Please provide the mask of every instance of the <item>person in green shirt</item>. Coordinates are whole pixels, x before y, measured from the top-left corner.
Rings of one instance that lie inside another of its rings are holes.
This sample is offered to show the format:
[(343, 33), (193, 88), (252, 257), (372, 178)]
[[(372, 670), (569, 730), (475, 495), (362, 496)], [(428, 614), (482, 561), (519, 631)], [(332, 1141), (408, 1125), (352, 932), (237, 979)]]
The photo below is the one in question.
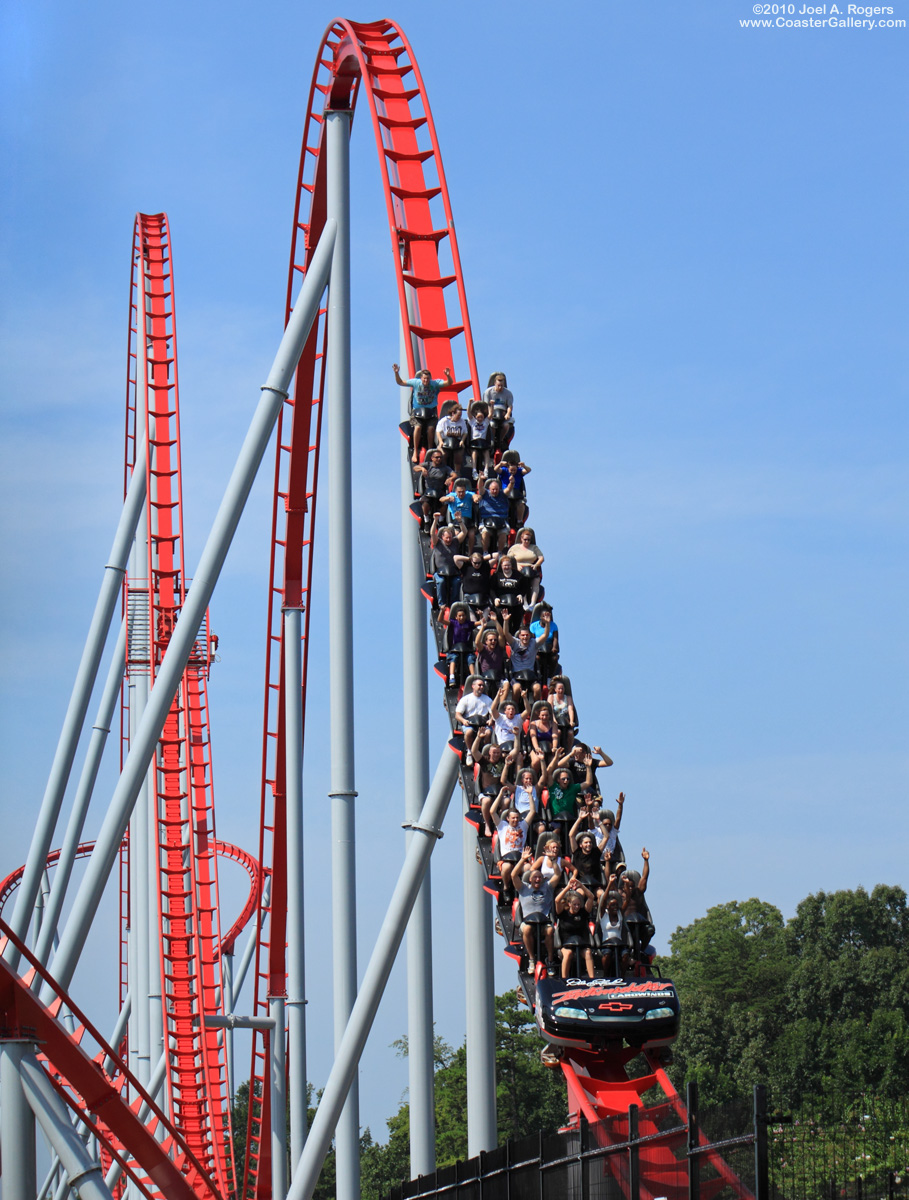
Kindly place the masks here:
[(550, 828), (556, 823), (565, 826), (562, 845), (568, 845), (567, 831), (574, 822), (577, 815), (577, 798), (581, 791), (592, 788), (594, 780), (592, 755), (588, 752), (583, 758), (586, 768), (586, 775), (584, 780), (578, 783), (574, 782), (571, 772), (564, 768), (556, 770), (548, 791), (548, 815)]

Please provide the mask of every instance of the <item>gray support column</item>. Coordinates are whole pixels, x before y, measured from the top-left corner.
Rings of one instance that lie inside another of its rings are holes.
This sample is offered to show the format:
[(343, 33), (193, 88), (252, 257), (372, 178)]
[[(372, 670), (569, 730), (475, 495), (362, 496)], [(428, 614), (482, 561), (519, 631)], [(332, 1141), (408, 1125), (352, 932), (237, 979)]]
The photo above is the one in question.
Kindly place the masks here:
[[(336, 230), (335, 222), (327, 221), (282, 340), (205, 546), (134, 741), (113, 795), (53, 962), (53, 973), (61, 988), (68, 989), (91, 924), (173, 698), (180, 681), (256, 475), (315, 316), (328, 275)], [(54, 993), (47, 988), (47, 1003)]]
[[(23, 1058), (21, 1064), (22, 1086), (29, 1104), (40, 1124), (47, 1140), (59, 1157), (66, 1174), (69, 1187), (83, 1200), (112, 1200), (111, 1191), (105, 1186), (100, 1164), (92, 1160), (85, 1146), (70, 1121), (68, 1110), (54, 1089), (48, 1077), (32, 1052)], [(4, 1159), (6, 1154), (6, 1145), (4, 1141)]]
[[(225, 1012), (232, 1012), (231, 1003), (233, 992), (233, 953), (222, 952), (220, 956), (221, 978), (221, 993), (222, 1007)], [(232, 1109), (234, 1103), (235, 1093), (234, 1030), (228, 1028), (225, 1032), (225, 1049), (228, 1089), (229, 1102)]]
[(270, 997), (269, 1002), (269, 1015), (273, 1025), (269, 1033), (270, 1055), (271, 1169), (272, 1200), (284, 1200), (287, 1190), (286, 1065), (285, 1012), (283, 997)]
[(126, 625), (124, 620), (121, 627), (96, 717), (58, 861), (54, 872), (53, 883), (41, 932), (35, 947), (35, 955), (43, 965), (48, 961), (70, 879), (77, 849), (81, 838), (96, 779), (118, 698), (125, 665)]
[[(150, 871), (150, 799), (147, 775), (139, 791), (131, 828), (131, 853), (135, 854), (135, 890), (131, 895), (131, 918), (135, 913), (135, 943), (136, 955), (129, 983), (135, 997), (136, 1026), (138, 1038), (136, 1072), (140, 1084), (147, 1089), (151, 1070), (151, 1037), (149, 992), (151, 956), (157, 953), (157, 932), (153, 943), (151, 937), (151, 888), (156, 885)], [(148, 676), (139, 674), (133, 693), (137, 711), (130, 710), (130, 742), (146, 708), (149, 691)]]
[(446, 745), (414, 831), (415, 835), (411, 842), (383, 924), (379, 932), (347, 1027), (342, 1038), (298, 1167), (292, 1180), (287, 1200), (309, 1200), (317, 1183), (342, 1105), (356, 1074), (358, 1063), (400, 946), (409, 917), (441, 828), (458, 772), (457, 758)]
[(35, 1200), (37, 1186), (35, 1126), (34, 1117), (24, 1092), (20, 1070), (23, 1059), (35, 1052), (35, 1043), (23, 1040), (0, 1041), (0, 1145), (2, 1149), (2, 1166), (3, 1200)]
[(476, 856), (477, 842), (473, 827), (462, 820), (465, 926), (465, 952), (468, 1157), (494, 1149), (497, 1144), (495, 1056), (493, 937), (490, 897), (483, 889), (485, 876)]
[[(157, 752), (154, 751), (145, 786), (147, 829), (147, 876), (148, 886), (146, 910), (148, 955), (147, 968), (147, 995), (149, 1055), (149, 1073), (165, 1051), (165, 1017), (164, 1012), (159, 911), (159, 890), (161, 857), (159, 846), (157, 775)], [(170, 1115), (168, 1091), (163, 1081), (158, 1088), (150, 1093), (166, 1115)]]
[[(350, 112), (325, 112), (326, 162), (326, 213), (338, 223), (330, 277), (327, 334), (328, 387), (327, 392), (329, 517), (328, 522), (330, 621), (329, 639), (330, 665), (332, 872), (334, 1028), (335, 1045), (338, 1049), (357, 995), (355, 796), (354, 760), (351, 472), (349, 169)], [(359, 1200), (359, 1111), (358, 1082), (354, 1079), (336, 1130), (336, 1200)]]
[[(258, 918), (254, 915), (238, 970), (234, 974), (232, 992), (225, 992), (225, 1008), (231, 1012), (235, 1011), (239, 1001), (240, 993), (244, 985), (257, 943), (258, 925)], [(262, 887), (261, 908), (267, 910), (270, 904), (270, 895), (271, 879), (270, 874), (265, 880)]]
[(302, 1152), (307, 1130), (304, 918), (303, 807), (302, 646), (302, 608), (285, 608), (284, 613), (284, 652), (285, 788), (287, 876), (287, 986), (288, 1072), (290, 1119), (290, 1171), (294, 1170)]
[[(424, 578), (422, 558), (410, 506), (413, 500), (413, 484), (408, 443), (402, 439), (401, 458), (401, 501), (402, 569), (404, 798), (406, 821), (417, 821), (428, 786), (428, 672), (426, 605), (420, 591)], [(408, 924), (407, 943), (408, 1044), (411, 1178), (432, 1173), (436, 1165), (435, 1145), (434, 1050), (432, 946), (431, 870), (429, 866)], [(410, 388), (401, 388), (400, 419), (408, 419)], [(401, 363), (406, 363), (404, 327), (401, 331)], [(408, 832), (405, 843), (409, 845), (414, 835)]]
[[(146, 447), (144, 437), (137, 451), (136, 466), (129, 487), (102, 582), (35, 828), (10, 925), (20, 939), (26, 939), (32, 912), (56, 825), (116, 602), (119, 596), (130, 548), (145, 499), (146, 483)], [(19, 964), (19, 953), (10, 941), (4, 955), (14, 968)]]

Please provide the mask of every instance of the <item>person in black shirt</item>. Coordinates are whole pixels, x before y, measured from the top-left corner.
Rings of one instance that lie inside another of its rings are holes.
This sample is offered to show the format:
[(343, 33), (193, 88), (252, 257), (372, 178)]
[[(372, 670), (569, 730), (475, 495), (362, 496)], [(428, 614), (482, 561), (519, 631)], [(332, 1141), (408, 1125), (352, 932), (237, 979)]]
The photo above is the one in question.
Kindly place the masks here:
[(433, 518), (430, 534), (430, 544), (432, 548), (430, 567), (435, 582), (436, 600), (434, 608), (443, 608), (452, 604), (457, 600), (460, 589), (460, 575), (456, 553), (467, 536), (463, 532), (447, 525), (440, 530), (438, 524), (438, 512)]
[(527, 599), (530, 581), (519, 573), (513, 559), (508, 555), (500, 557), (492, 583), (491, 591), (494, 606), (504, 613), (510, 613), (512, 628), (516, 627), (523, 616), (525, 603)]
[(574, 879), (556, 896), (555, 906), (560, 944), (561, 978), (566, 980), (572, 973), (573, 960), (576, 954), (582, 954), (588, 978), (593, 978), (595, 974), (589, 925), (591, 912), (594, 906), (594, 896), (586, 886)]
[(439, 498), (449, 490), (449, 483), (455, 479), (455, 472), (445, 464), (442, 451), (436, 450), (430, 453), (426, 462), (412, 467), (414, 472), (423, 476), (423, 490), (422, 507), (425, 525), (428, 526), (434, 511), (438, 509)]
[(455, 555), (455, 561), (461, 573), (461, 593), (463, 600), (477, 610), (486, 607), (489, 602), (489, 595), (491, 584), (491, 568), (488, 560), (479, 550), (475, 550), (469, 555)]

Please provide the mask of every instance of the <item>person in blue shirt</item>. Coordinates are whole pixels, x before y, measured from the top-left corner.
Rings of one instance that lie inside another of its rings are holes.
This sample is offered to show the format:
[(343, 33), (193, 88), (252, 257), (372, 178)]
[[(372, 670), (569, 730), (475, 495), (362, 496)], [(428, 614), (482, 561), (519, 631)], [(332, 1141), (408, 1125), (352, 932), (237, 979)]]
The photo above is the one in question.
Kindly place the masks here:
[(421, 442), (428, 448), (433, 445), (435, 438), (435, 427), (438, 414), (438, 394), (441, 389), (453, 383), (451, 371), (447, 365), (444, 369), (445, 379), (433, 379), (428, 369), (420, 370), (415, 377), (406, 381), (401, 378), (399, 371), (399, 364), (394, 363), (393, 368), (395, 380), (399, 387), (411, 387), (410, 411), (413, 436), (412, 462), (419, 463)]
[(485, 475), (481, 474), (478, 480), (477, 496), (479, 521), (483, 551), (488, 554), (495, 536), (496, 544), (493, 550), (496, 559), (505, 550), (509, 526), (508, 520), (509, 504), (513, 495), (513, 484), (503, 490), (499, 477), (495, 475), (487, 482)]
[[(531, 622), (530, 627), (531, 632), (538, 643), (538, 659), (543, 678), (547, 679), (554, 674), (558, 666), (559, 647), (558, 626), (552, 618), (552, 608), (545, 602), (538, 607), (536, 614), (537, 619)], [(545, 635), (541, 641), (541, 635)]]
[(440, 497), (439, 504), (447, 506), (449, 518), (452, 524), (466, 532), (468, 554), (473, 551), (475, 540), (475, 518), (476, 498), (475, 494), (469, 491), (469, 484), (467, 479), (460, 477), (455, 479), (450, 492)]
[(510, 522), (513, 528), (517, 529), (524, 523), (527, 511), (525, 499), (526, 493), (524, 478), (532, 470), (520, 458), (519, 452), (512, 450), (507, 450), (503, 453), (498, 468), (503, 490), (513, 483), (513, 497), (510, 508)]

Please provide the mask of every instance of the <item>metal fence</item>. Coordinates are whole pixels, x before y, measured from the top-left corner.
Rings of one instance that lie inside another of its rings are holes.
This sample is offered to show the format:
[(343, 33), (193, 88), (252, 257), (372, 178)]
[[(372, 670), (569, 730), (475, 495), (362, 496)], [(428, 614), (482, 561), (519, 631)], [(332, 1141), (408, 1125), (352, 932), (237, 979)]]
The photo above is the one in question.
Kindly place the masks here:
[(630, 1106), (629, 1112), (591, 1125), (582, 1119), (579, 1128), (551, 1135), (540, 1134), (507, 1143), (495, 1150), (437, 1170), (434, 1174), (403, 1183), (392, 1190), (388, 1200), (435, 1200), (669, 1200), (753, 1200), (755, 1171), (763, 1169), (764, 1188), (758, 1200), (768, 1200), (766, 1165), (766, 1123), (761, 1125), (761, 1137), (755, 1137), (755, 1114), (764, 1109), (744, 1110), (744, 1127), (732, 1128), (741, 1113), (699, 1116), (696, 1087), (689, 1084), (687, 1114), (668, 1103), (649, 1107)]
[(881, 1101), (869, 1096), (860, 1096), (832, 1113), (829, 1102), (825, 1109), (801, 1111), (798, 1115), (771, 1115), (768, 1128), (768, 1154), (770, 1177), (774, 1197), (796, 1200), (909, 1200), (909, 1099), (899, 1103)]
[(582, 1119), (578, 1129), (520, 1139), (393, 1188), (387, 1200), (631, 1200), (909, 1200), (909, 1112), (906, 1107), (875, 1105), (863, 1098), (836, 1120), (815, 1115), (795, 1117), (769, 1113), (765, 1087), (757, 1086), (750, 1101), (699, 1110), (696, 1086), (688, 1085), (687, 1112), (668, 1103), (639, 1109), (591, 1125)]

